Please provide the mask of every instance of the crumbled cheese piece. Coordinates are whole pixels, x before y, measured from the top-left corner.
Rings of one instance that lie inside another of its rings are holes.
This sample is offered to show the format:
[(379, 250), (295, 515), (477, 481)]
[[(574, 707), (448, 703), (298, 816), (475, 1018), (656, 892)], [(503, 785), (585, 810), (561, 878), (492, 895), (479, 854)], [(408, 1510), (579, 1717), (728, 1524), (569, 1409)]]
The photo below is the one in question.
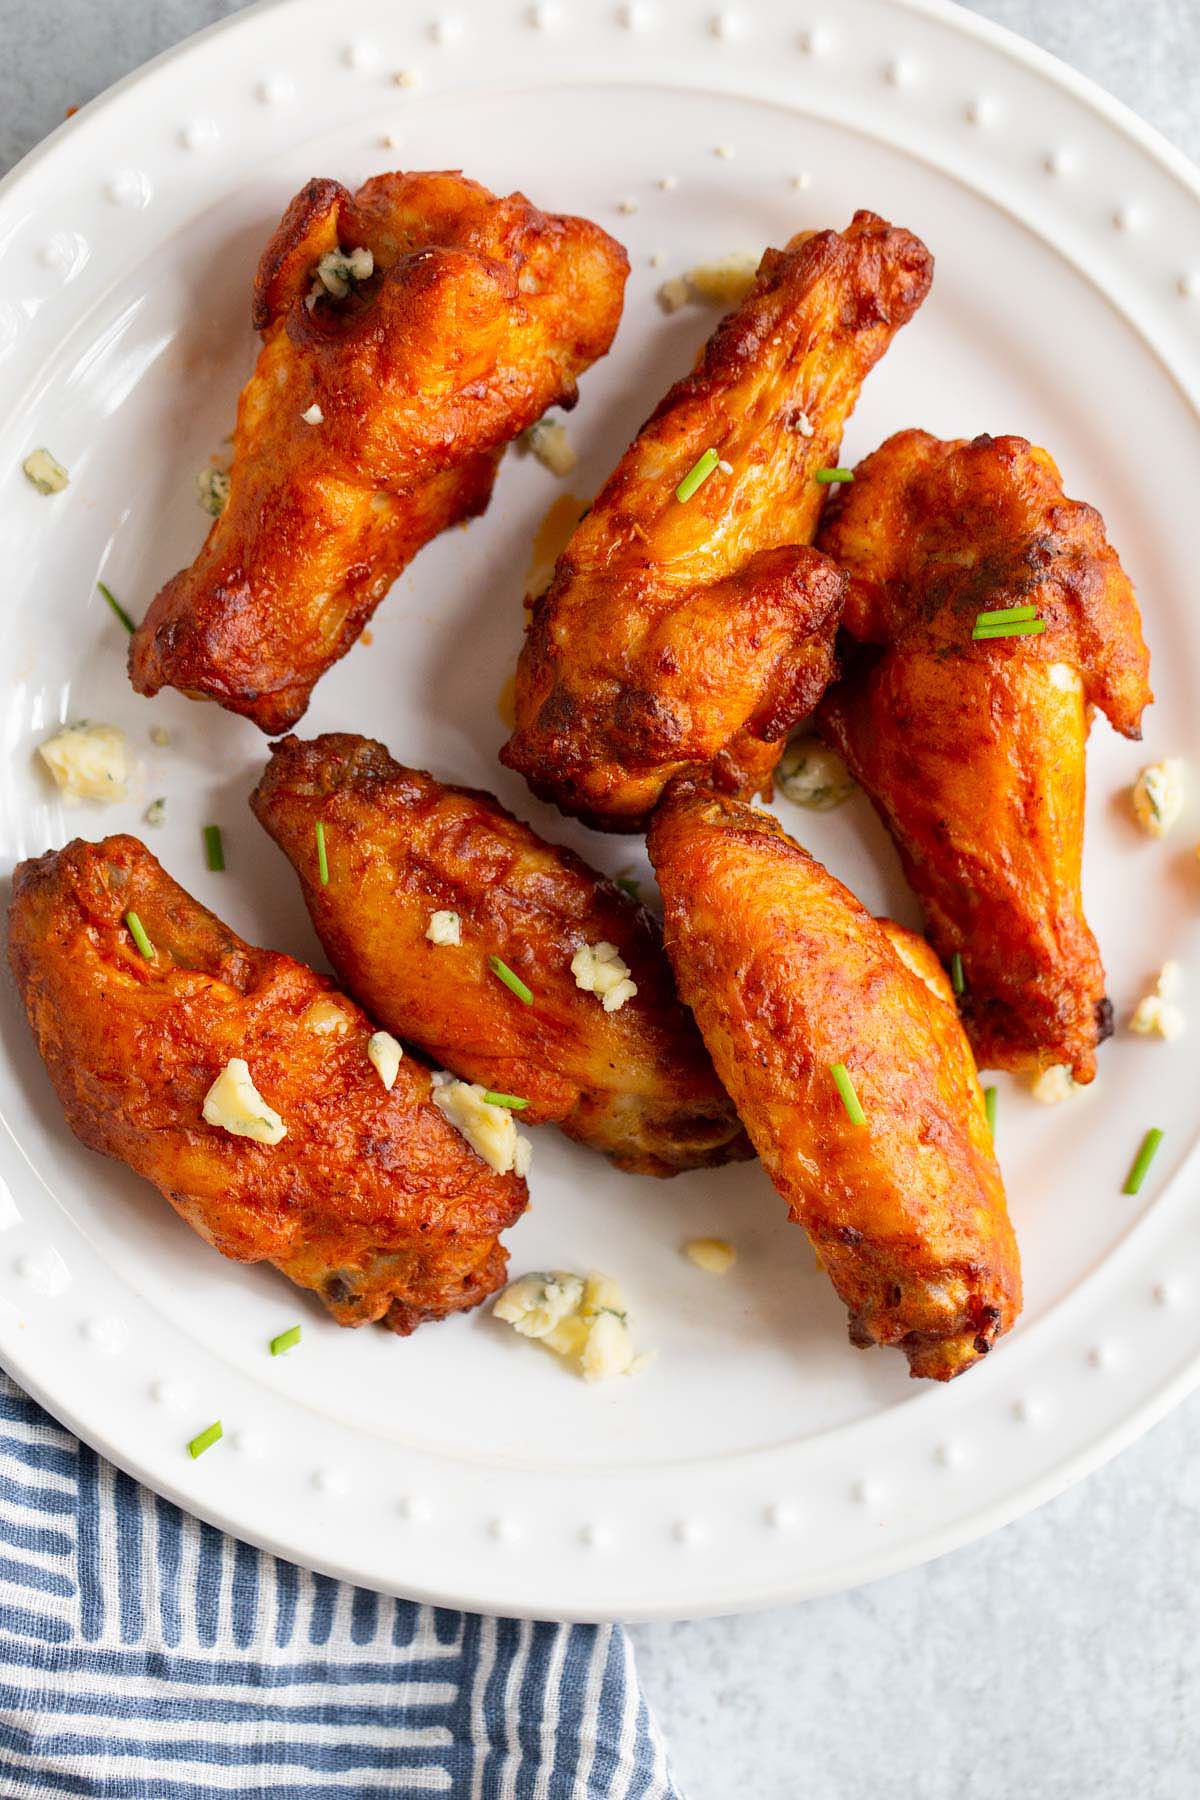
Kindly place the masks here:
[(806, 171), (801, 171), (791, 177), (791, 184), (793, 188), (801, 191), (806, 190), (810, 187), (812, 178), (810, 172)]
[(206, 1094), (202, 1110), (204, 1121), (237, 1136), (243, 1136), (265, 1145), (277, 1145), (287, 1134), (287, 1129), (279, 1114), (270, 1107), (255, 1087), (246, 1060), (236, 1057), (229, 1060)]
[(737, 1252), (734, 1246), (725, 1240), (714, 1238), (697, 1238), (683, 1244), (683, 1253), (697, 1266), (706, 1272), (719, 1276), (727, 1273), (734, 1265), (737, 1259)]
[(626, 197), (617, 203), (617, 212), (623, 215), (631, 215), (637, 212), (638, 208), (638, 204), (637, 200), (631, 197)]
[(1140, 999), (1129, 1021), (1131, 1030), (1140, 1035), (1160, 1037), (1167, 1041), (1174, 1041), (1184, 1032), (1186, 1023), (1183, 1013), (1174, 1000), (1180, 985), (1181, 972), (1178, 962), (1168, 961), (1163, 966), (1153, 990)]
[(367, 280), (374, 272), (373, 252), (363, 246), (348, 252), (340, 248), (324, 253), (316, 266), (310, 298), (318, 298), (325, 293), (336, 299), (345, 299), (350, 292), (352, 284)]
[(315, 402), (300, 415), (302, 419), (306, 424), (315, 425), (324, 423), (324, 415), (319, 404)]
[(735, 148), (732, 144), (725, 143), (714, 146), (713, 154), (718, 158), (724, 160), (729, 160), (733, 159), (736, 153)]
[(662, 283), (657, 292), (658, 303), (663, 311), (668, 314), (674, 313), (686, 305), (690, 297), (690, 291), (686, 279), (681, 276), (675, 276)]
[(574, 471), (578, 458), (561, 423), (543, 417), (521, 434), (520, 444), (552, 473), (561, 478)]
[(231, 480), (229, 472), (212, 466), (199, 471), (195, 478), (196, 497), (201, 507), (214, 517), (218, 517), (224, 511), (229, 499)]
[(303, 1016), (302, 1024), (317, 1035), (344, 1035), (349, 1028), (349, 1020), (345, 1008), (336, 1001), (326, 996), (322, 996), (310, 1004)]
[(435, 945), (459, 945), (461, 941), (461, 919), (459, 913), (449, 910), (439, 910), (431, 914), (425, 933), (426, 938)]
[(42, 493), (48, 495), (63, 491), (69, 484), (68, 472), (47, 449), (41, 447), (30, 453), (23, 461), (22, 468), (28, 480)]
[(605, 1012), (615, 1012), (637, 993), (637, 984), (630, 979), (631, 971), (613, 944), (603, 941), (593, 945), (583, 944), (573, 955), (571, 968), (577, 987), (600, 996)]
[(717, 466), (719, 471), (728, 477), (734, 473), (733, 466), (727, 459), (720, 459)]
[(649, 265), (653, 268), (660, 268), (666, 263), (666, 253), (658, 249), (649, 256)]
[(1148, 834), (1157, 838), (1164, 837), (1179, 817), (1184, 802), (1183, 765), (1179, 758), (1166, 758), (1142, 769), (1131, 791), (1131, 803), (1136, 820)]
[(65, 798), (71, 801), (88, 800), (115, 802), (125, 799), (132, 770), (124, 732), (117, 727), (82, 721), (64, 726), (38, 748), (38, 752)]
[(616, 1281), (595, 1272), (585, 1278), (563, 1271), (524, 1275), (505, 1289), (494, 1304), (495, 1315), (522, 1335), (534, 1339), (575, 1366), (584, 1380), (591, 1382), (637, 1372), (652, 1359), (647, 1352), (635, 1357), (626, 1306)]
[(752, 287), (757, 273), (759, 258), (749, 253), (733, 253), (710, 263), (698, 265), (688, 270), (685, 277), (692, 297), (700, 301), (726, 306), (740, 305)]
[(676, 175), (669, 173), (660, 178), (657, 185), (661, 191), (667, 192), (674, 191), (678, 186), (678, 179)]
[(1059, 1104), (1075, 1092), (1077, 1087), (1070, 1068), (1065, 1065), (1051, 1065), (1040, 1072), (1031, 1085), (1031, 1092), (1034, 1098), (1044, 1105)]
[(162, 826), (165, 822), (167, 802), (165, 797), (158, 797), (149, 804), (143, 814), (143, 820), (146, 825), (154, 827)]
[(159, 747), (167, 747), (172, 742), (170, 733), (164, 726), (156, 725), (151, 728), (149, 735), (152, 742)]
[(530, 1165), (532, 1147), (529, 1139), (518, 1133), (511, 1109), (492, 1105), (484, 1097), (486, 1090), (479, 1084), (466, 1083), (445, 1072), (434, 1073), (431, 1097), (448, 1121), (457, 1128), (480, 1157), (498, 1174), (514, 1173), (524, 1177)]
[(376, 1031), (369, 1039), (367, 1045), (367, 1055), (387, 1091), (391, 1091), (396, 1081), (403, 1056), (402, 1047), (396, 1038), (386, 1031)]
[(803, 438), (808, 439), (814, 437), (814, 426), (805, 411), (798, 411), (792, 415), (790, 422), (790, 428)]
[(584, 1285), (582, 1278), (567, 1272), (530, 1273), (508, 1285), (497, 1299), (493, 1310), (498, 1318), (511, 1325), (518, 1334), (534, 1339), (544, 1339), (569, 1315), (577, 1312), (583, 1299)]
[(393, 85), (400, 88), (407, 89), (414, 88), (418, 82), (418, 77), (415, 71), (406, 68), (395, 71), (392, 78)]
[(802, 736), (789, 744), (778, 766), (777, 784), (784, 795), (795, 803), (811, 810), (831, 810), (845, 803), (856, 792), (856, 785), (840, 755), (815, 739)]

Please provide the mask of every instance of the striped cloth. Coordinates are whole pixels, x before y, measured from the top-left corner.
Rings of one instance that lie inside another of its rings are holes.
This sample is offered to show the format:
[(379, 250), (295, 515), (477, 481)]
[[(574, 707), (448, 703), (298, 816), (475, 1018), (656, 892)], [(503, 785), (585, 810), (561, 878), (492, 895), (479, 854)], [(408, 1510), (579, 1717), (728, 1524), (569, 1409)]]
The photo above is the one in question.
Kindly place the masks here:
[(308, 1800), (439, 1795), (471, 1800), (680, 1800), (621, 1628), (495, 1620), (394, 1600), (305, 1571), (225, 1536), (147, 1491), (72, 1437), (0, 1371), (0, 1796), (103, 1796), (107, 1800)]

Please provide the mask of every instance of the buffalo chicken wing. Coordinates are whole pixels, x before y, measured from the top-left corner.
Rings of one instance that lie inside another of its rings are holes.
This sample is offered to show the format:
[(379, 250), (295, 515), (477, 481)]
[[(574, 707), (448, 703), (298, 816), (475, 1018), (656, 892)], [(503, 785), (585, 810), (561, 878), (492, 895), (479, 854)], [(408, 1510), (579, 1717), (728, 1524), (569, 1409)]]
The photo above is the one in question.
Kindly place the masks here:
[[(497, 1235), (517, 1220), (528, 1200), (524, 1180), (489, 1168), (431, 1100), (431, 1073), (411, 1057), (401, 1059), (389, 1090), (367, 1049), (375, 1028), (330, 982), (291, 958), (246, 944), (177, 885), (137, 839), (113, 836), (96, 845), (77, 841), (16, 868), (9, 929), (10, 961), (38, 1046), (72, 1128), (87, 1146), (123, 1161), (155, 1185), (198, 1233), (223, 1254), (241, 1262), (269, 1261), (300, 1286), (314, 1291), (340, 1325), (380, 1320), (405, 1336), (421, 1322), (474, 1306), (503, 1284), (507, 1257)], [(213, 1113), (213, 1098), (239, 1077), (249, 1082), (250, 1114)]]
[[(850, 1312), (852, 1341), (903, 1348), (914, 1375), (948, 1380), (978, 1359), (1014, 1321), (1021, 1305), (1018, 1257), (974, 1064), (944, 972), (924, 941), (888, 921), (876, 921), (840, 883), (785, 835), (771, 816), (683, 782), (669, 789), (652, 822), (648, 846), (665, 902), (665, 938), (680, 987), (761, 1159)], [(844, 1100), (837, 1079), (844, 1069), (852, 1093)]]
[[(820, 542), (851, 574), (845, 616), (847, 676), (827, 695), (820, 721), (891, 830), (940, 956), (961, 958), (965, 986), (960, 1005), (981, 1066), (1032, 1070), (1067, 1064), (1079, 1082), (1093, 1079), (1097, 1044), (1111, 1029), (1103, 967), (1081, 898), (1086, 743), (1092, 707), (1098, 704), (1118, 731), (1137, 738), (1148, 691), (1148, 658), (1134, 593), (1095, 509), (1066, 497), (1050, 455), (1017, 437), (944, 442), (918, 430), (896, 434), (859, 466), (853, 486), (831, 504)], [(1016, 634), (973, 639), (978, 615), (1022, 608), (1031, 616), (992, 627)]]
[[(306, 743), (290, 737), (278, 745), (252, 798), (253, 811), (296, 867), (314, 924), (339, 978), (374, 1018), (460, 1076), (525, 1102), (521, 1122), (557, 1122), (567, 1134), (635, 1172), (665, 1175), (752, 1155), (729, 1098), (719, 1084), (692, 1020), (678, 999), (657, 926), (642, 907), (566, 850), (548, 844), (482, 792), (449, 786), (394, 762), (382, 745), (357, 736), (333, 734)], [(321, 822), (328, 880), (322, 882), (316, 832)], [(518, 992), (497, 973), (496, 957), (518, 982)]]
[(246, 715), (270, 733), (296, 723), (319, 676), (352, 646), (376, 606), (416, 551), (443, 529), (486, 508), (501, 448), (552, 405), (572, 406), (579, 374), (608, 350), (620, 316), (628, 260), (615, 240), (587, 220), (539, 212), (519, 193), (502, 200), (457, 173), (394, 174), (371, 179), (353, 196), (335, 180), (312, 180), (292, 202), (260, 260), (252, 315), (263, 340), (257, 366), (239, 401), (229, 499), (194, 562), (162, 588), (132, 640), (129, 670), (136, 690), (151, 695), (167, 684)]
[(917, 237), (861, 211), (846, 231), (803, 234), (763, 257), (753, 290), (706, 344), (694, 371), (671, 390), (638, 435), (561, 555), (549, 590), (534, 603), (516, 677), (516, 728), (501, 756), (537, 793), (600, 828), (629, 831), (643, 824), (670, 776), (707, 767), (725, 789), (748, 795), (765, 787), (790, 729), (813, 708), (831, 677), (843, 577), (810, 547), (826, 489), (816, 472), (836, 461), (842, 430), (865, 376), (928, 292), (933, 261)]

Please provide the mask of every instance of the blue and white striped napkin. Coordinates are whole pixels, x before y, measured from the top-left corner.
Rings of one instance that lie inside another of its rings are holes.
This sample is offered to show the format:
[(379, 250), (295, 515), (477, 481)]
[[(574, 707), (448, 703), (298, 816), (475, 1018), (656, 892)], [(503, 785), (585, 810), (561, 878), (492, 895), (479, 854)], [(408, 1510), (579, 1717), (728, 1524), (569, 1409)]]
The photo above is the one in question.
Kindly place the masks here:
[(387, 1598), (305, 1571), (225, 1536), (139, 1486), (65, 1431), (0, 1371), (0, 1796), (102, 1796), (106, 1800), (343, 1800), (347, 1797), (447, 1795), (469, 1800), (682, 1800), (636, 1677), (630, 1644), (619, 1626), (573, 1626), (484, 1618)]

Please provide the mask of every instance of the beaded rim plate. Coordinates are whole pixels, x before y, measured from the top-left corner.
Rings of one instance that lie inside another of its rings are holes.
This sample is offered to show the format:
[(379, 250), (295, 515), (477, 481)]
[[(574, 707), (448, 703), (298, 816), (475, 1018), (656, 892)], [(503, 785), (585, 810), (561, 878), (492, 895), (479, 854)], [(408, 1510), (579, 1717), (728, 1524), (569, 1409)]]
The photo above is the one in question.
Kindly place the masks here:
[[(641, 842), (597, 838), (534, 803), (498, 764), (497, 697), (519, 644), (522, 580), (539, 523), (564, 485), (591, 494), (646, 412), (714, 324), (701, 306), (661, 313), (656, 287), (691, 264), (833, 223), (865, 204), (921, 232), (939, 259), (933, 297), (868, 383), (843, 453), (852, 462), (892, 429), (1021, 431), (1053, 449), (1070, 491), (1099, 505), (1142, 597), (1159, 696), (1142, 747), (1093, 731), (1085, 886), (1121, 1021), (1167, 957), (1200, 992), (1198, 809), (1162, 844), (1138, 835), (1126, 799), (1138, 767), (1169, 753), (1199, 764), (1200, 625), (1191, 598), (1200, 434), (1200, 177), (1126, 111), (1043, 54), (939, 0), (751, 0), (717, 12), (709, 0), (397, 8), (388, 0), (280, 0), (206, 31), (82, 109), (0, 185), (0, 508), (8, 612), (0, 707), (9, 752), (0, 793), (4, 866), (75, 834), (141, 829), (175, 875), (248, 937), (315, 957), (295, 885), (244, 807), (265, 750), (252, 726), (173, 695), (141, 702), (124, 682), (124, 636), (93, 589), (98, 576), (137, 614), (203, 535), (193, 478), (220, 449), (255, 349), (246, 316), (255, 256), (286, 200), (313, 173), (353, 182), (385, 167), (463, 167), (492, 186), (595, 217), (629, 245), (634, 271), (615, 352), (586, 378), (569, 430), (581, 464), (562, 487), (532, 460), (507, 456), (490, 513), (424, 551), (377, 615), (372, 636), (323, 681), (302, 730), (363, 729), (448, 778), (490, 787), (536, 825), (610, 870), (646, 871)], [(622, 1177), (547, 1130), (537, 1134), (530, 1213), (511, 1234), (512, 1268), (601, 1267), (622, 1281), (653, 1365), (635, 1379), (589, 1388), (482, 1311), (400, 1340), (338, 1330), (269, 1270), (237, 1268), (206, 1252), (147, 1186), (70, 1139), (6, 983), (0, 1107), (0, 1356), (16, 1378), (100, 1452), (204, 1519), (304, 1564), (383, 1590), (501, 1613), (574, 1618), (680, 1616), (777, 1603), (861, 1582), (945, 1551), (1035, 1506), (1133, 1438), (1195, 1384), (1200, 1367), (1200, 1239), (1192, 1215), (1198, 1097), (1186, 1047), (1115, 1036), (1094, 1088), (1049, 1111), (1002, 1077), (998, 1141), (1026, 1266), (1026, 1317), (987, 1362), (944, 1390), (908, 1383), (900, 1357), (850, 1349), (841, 1312), (757, 1167), (659, 1183)], [(85, 715), (122, 725), (143, 764), (131, 802), (66, 813), (38, 776), (32, 750), (58, 721)], [(873, 905), (914, 916), (889, 847), (861, 796), (833, 815), (776, 804), (786, 823)], [(43, 443), (71, 470), (67, 492), (44, 498), (20, 474), (22, 457)], [(719, 1281), (679, 1254), (695, 1235), (729, 1237), (740, 1261)], [(1138, 1199), (1119, 1192), (1143, 1131), (1168, 1134)], [(205, 870), (199, 833), (214, 818), (225, 828), (227, 871)], [(218, 1416), (226, 1435), (195, 1462), (185, 1443)], [(299, 1321), (301, 1346), (272, 1359), (267, 1340)], [(165, 794), (167, 824), (142, 830), (141, 810)]]

